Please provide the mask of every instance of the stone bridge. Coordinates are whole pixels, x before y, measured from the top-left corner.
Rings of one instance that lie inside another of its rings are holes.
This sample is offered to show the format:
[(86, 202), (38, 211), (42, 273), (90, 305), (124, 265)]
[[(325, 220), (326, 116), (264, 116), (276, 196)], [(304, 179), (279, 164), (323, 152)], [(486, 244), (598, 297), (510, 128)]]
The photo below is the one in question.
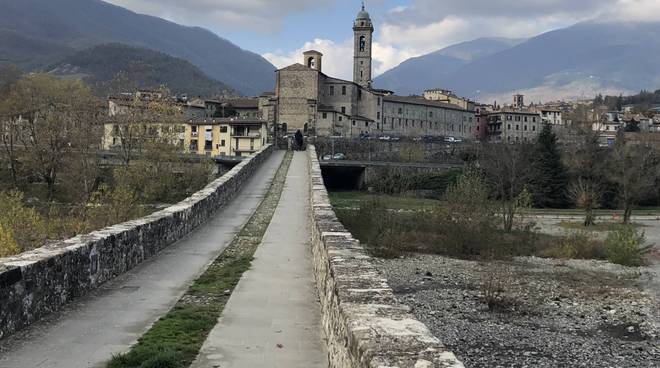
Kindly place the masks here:
[(395, 170), (408, 175), (422, 173), (420, 172), (433, 173), (444, 172), (463, 168), (464, 164), (413, 162), (366, 161), (344, 160), (321, 160), (319, 163), (323, 171), (326, 186), (331, 189), (348, 190), (363, 189), (371, 185), (379, 179), (379, 173), (385, 170)]
[[(283, 152), (267, 147), (241, 163), (199, 192), (176, 205), (142, 218), (54, 244), (10, 258), (0, 259), (0, 367), (103, 367), (112, 355), (127, 351), (148, 328), (172, 307), (190, 285), (228, 245), (259, 204), (284, 156)], [(359, 242), (338, 221), (330, 204), (314, 148), (295, 153), (279, 203), (250, 269), (244, 273), (217, 323), (202, 347), (193, 367), (393, 367), (408, 368), (459, 367), (463, 366), (394, 295)]]

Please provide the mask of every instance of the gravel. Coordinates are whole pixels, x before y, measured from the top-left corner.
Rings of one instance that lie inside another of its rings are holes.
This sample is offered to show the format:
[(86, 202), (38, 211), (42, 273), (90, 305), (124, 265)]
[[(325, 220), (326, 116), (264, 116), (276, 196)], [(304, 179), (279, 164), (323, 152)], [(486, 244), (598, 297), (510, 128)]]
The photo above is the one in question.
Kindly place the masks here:
[[(644, 290), (643, 285), (656, 283), (648, 269), (623, 267), (600, 261), (563, 261), (526, 257), (507, 262), (480, 263), (431, 255), (416, 255), (411, 257), (376, 261), (381, 273), (389, 279), (390, 285), (402, 301), (411, 307), (414, 314), (431, 329), (434, 334), (469, 367), (660, 367), (660, 328), (659, 324), (660, 304), (651, 293)], [(487, 291), (494, 291), (490, 310), (485, 297)]]

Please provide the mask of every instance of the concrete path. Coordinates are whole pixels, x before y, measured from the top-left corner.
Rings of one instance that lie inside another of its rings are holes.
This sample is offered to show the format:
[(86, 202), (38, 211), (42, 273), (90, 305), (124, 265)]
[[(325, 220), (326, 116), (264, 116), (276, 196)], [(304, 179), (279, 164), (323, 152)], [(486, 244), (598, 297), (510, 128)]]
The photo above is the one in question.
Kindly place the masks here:
[(215, 216), (185, 239), (167, 248), (160, 254), (127, 273), (113, 280), (91, 294), (74, 302), (61, 311), (0, 343), (0, 368), (56, 368), (101, 367), (114, 354), (125, 352), (156, 320), (167, 312), (183, 294), (192, 282), (221, 252), (230, 242), (236, 233), (249, 218), (264, 195), (283, 157), (283, 152), (277, 150), (259, 169), (234, 200), (218, 212)]
[(320, 308), (315, 291), (310, 246), (309, 216), (308, 167), (306, 152), (296, 152), (286, 179), (286, 184), (279, 204), (261, 245), (257, 250), (251, 269), (244, 274), (230, 298), (218, 323), (210, 334), (193, 366), (197, 368), (258, 368), (262, 367), (303, 368), (328, 367), (327, 358), (320, 319)]

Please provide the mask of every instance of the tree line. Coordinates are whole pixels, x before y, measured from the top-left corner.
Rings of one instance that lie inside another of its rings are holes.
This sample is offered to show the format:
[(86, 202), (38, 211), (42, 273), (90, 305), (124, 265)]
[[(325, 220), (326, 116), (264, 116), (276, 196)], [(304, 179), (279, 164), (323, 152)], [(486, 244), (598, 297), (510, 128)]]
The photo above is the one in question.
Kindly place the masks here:
[(516, 204), (525, 198), (536, 208), (566, 208), (575, 207), (585, 210), (584, 226), (592, 226), (595, 221), (594, 210), (601, 208), (617, 208), (621, 210), (622, 223), (629, 223), (634, 207), (643, 202), (657, 202), (658, 194), (656, 185), (660, 179), (660, 155), (653, 147), (626, 142), (625, 131), (619, 130), (613, 147), (605, 147), (600, 144), (598, 133), (587, 129), (578, 129), (575, 141), (568, 145), (560, 147), (551, 126), (545, 125), (534, 144), (520, 145), (486, 144), (477, 156), (477, 161), (489, 184), (494, 198), (500, 202), (504, 229), (511, 229), (511, 219), (515, 214)]

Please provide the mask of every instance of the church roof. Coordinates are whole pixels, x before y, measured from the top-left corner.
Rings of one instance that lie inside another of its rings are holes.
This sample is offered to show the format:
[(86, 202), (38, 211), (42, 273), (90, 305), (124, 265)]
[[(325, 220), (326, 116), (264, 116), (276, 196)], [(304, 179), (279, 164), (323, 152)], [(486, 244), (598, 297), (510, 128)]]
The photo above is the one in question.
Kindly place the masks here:
[(370, 16), (368, 12), (365, 9), (364, 2), (362, 5), (361, 11), (358, 13), (357, 18), (358, 19), (370, 20)]
[(279, 71), (318, 71), (318, 70), (311, 68), (308, 67), (299, 63), (296, 63), (278, 70)]
[(392, 95), (385, 95), (383, 98), (384, 101), (397, 103), (412, 104), (424, 106), (444, 108), (454, 110), (467, 111), (459, 106), (442, 102), (430, 100), (425, 99), (421, 97), (408, 97)]

